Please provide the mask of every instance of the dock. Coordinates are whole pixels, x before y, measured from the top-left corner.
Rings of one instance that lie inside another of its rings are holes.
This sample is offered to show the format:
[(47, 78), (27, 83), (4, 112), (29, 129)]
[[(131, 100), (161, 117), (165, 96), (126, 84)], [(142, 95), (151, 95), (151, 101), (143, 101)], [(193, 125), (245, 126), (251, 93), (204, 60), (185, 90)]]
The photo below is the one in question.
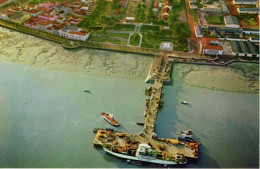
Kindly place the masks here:
[(171, 80), (171, 76), (172, 62), (168, 60), (168, 57), (164, 55), (160, 55), (155, 57), (153, 64), (149, 73), (147, 82), (153, 83), (150, 92), (150, 98), (148, 104), (146, 104), (146, 109), (144, 114), (145, 118), (144, 127), (142, 131), (138, 134), (130, 134), (119, 132), (115, 132), (104, 130), (99, 130), (96, 135), (93, 144), (98, 147), (108, 143), (115, 145), (124, 149), (131, 148), (135, 146), (140, 143), (146, 143), (152, 146), (158, 152), (173, 154), (177, 154), (178, 153), (182, 154), (187, 158), (198, 159), (199, 143), (195, 142), (192, 143), (188, 142), (181, 141), (177, 139), (169, 138), (158, 138), (155, 133), (155, 129), (156, 121), (158, 113), (163, 106), (163, 93), (162, 91), (164, 83), (168, 84)]

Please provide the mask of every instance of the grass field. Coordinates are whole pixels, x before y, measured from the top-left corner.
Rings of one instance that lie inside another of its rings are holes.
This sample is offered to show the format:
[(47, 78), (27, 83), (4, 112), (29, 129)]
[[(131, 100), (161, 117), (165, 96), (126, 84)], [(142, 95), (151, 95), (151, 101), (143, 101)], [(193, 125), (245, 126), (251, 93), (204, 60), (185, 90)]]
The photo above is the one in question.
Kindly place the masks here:
[(136, 33), (132, 35), (130, 41), (130, 45), (134, 46), (138, 46), (140, 42), (141, 37), (140, 36), (138, 33)]
[(117, 37), (125, 39), (128, 39), (129, 37), (129, 33), (105, 33), (104, 35), (110, 36)]
[(89, 35), (91, 36), (87, 39), (90, 41), (98, 42), (109, 43), (122, 45), (126, 45), (127, 43), (128, 42), (119, 40), (106, 37), (100, 37)]
[(205, 15), (205, 20), (206, 18), (207, 23), (211, 24), (224, 25), (224, 16), (222, 15)]
[(140, 31), (141, 33), (152, 32), (159, 32), (160, 31), (160, 27), (158, 26), (143, 25), (142, 24)]
[(118, 24), (113, 27), (107, 27), (107, 30), (124, 31), (134, 31), (135, 27), (135, 25), (122, 24)]

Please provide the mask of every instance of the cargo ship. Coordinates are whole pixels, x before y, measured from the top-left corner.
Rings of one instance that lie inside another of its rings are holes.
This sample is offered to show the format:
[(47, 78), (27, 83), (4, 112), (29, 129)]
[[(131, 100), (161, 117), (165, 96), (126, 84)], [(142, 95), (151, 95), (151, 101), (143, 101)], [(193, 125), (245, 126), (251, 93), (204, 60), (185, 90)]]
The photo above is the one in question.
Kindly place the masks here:
[(125, 151), (123, 147), (115, 146), (111, 144), (104, 144), (103, 147), (104, 151), (115, 156), (129, 160), (132, 160), (145, 162), (158, 164), (167, 165), (187, 164), (187, 159), (181, 154), (172, 154), (164, 152), (158, 152), (149, 145), (147, 144), (139, 144), (138, 148)]
[(115, 120), (114, 116), (107, 113), (102, 112), (101, 115), (102, 117), (112, 125), (117, 127), (121, 125)]

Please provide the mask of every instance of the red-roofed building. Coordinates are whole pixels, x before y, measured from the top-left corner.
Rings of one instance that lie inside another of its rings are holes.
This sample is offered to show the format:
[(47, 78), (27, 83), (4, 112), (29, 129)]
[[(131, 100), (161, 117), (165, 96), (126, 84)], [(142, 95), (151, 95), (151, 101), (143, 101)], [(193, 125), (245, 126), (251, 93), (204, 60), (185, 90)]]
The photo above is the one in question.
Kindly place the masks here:
[(79, 31), (81, 32), (71, 31), (68, 33), (68, 38), (71, 39), (80, 40), (85, 41), (87, 38), (88, 40), (88, 38), (90, 34), (89, 32)]
[(221, 55), (223, 52), (223, 47), (219, 45), (219, 39), (217, 38), (201, 38), (200, 45), (201, 49), (201, 53), (203, 53), (211, 55)]
[(159, 5), (158, 1), (155, 1), (153, 5), (153, 10), (154, 12), (158, 12)]

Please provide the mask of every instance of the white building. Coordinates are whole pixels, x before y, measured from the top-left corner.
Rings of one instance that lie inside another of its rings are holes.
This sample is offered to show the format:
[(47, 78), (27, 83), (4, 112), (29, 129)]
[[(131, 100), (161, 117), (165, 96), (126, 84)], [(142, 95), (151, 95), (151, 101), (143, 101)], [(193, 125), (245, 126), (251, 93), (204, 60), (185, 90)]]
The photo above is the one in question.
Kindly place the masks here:
[(80, 40), (84, 41), (89, 38), (90, 33), (86, 32), (82, 32), (70, 31), (68, 34), (68, 38), (71, 39)]

